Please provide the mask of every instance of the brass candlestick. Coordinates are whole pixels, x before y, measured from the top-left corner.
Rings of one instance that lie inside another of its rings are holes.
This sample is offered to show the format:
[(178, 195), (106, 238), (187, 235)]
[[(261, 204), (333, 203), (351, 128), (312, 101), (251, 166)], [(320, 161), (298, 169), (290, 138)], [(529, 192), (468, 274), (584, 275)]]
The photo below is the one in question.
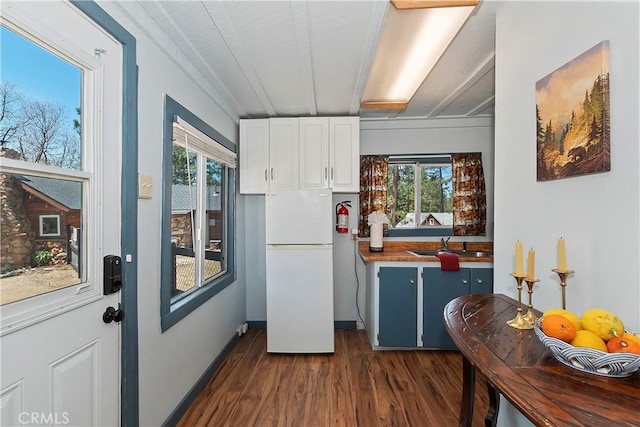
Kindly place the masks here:
[(567, 276), (574, 273), (576, 271), (572, 270), (568, 270), (552, 269), (552, 271), (559, 275), (562, 292), (562, 308), (566, 310), (566, 291), (565, 293), (566, 285), (566, 280)]
[(533, 324), (537, 318), (537, 317), (534, 313), (532, 305), (532, 298), (533, 288), (535, 283), (539, 282), (539, 279), (533, 278), (525, 278), (525, 282), (527, 283), (528, 291), (528, 308), (527, 313), (523, 316), (529, 323)]
[(517, 314), (515, 318), (511, 320), (507, 321), (507, 324), (512, 327), (519, 329), (534, 329), (531, 323), (525, 319), (522, 313), (522, 298), (521, 298), (523, 286), (522, 283), (526, 276), (524, 275), (519, 275), (516, 273), (511, 273), (510, 275), (515, 278), (517, 284), (518, 294), (518, 299)]

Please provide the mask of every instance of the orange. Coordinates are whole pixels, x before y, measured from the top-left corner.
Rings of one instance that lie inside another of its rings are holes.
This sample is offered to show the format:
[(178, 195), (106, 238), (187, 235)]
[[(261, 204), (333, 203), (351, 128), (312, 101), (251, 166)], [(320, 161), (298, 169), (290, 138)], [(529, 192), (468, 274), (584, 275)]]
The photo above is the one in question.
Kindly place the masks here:
[(574, 313), (568, 310), (560, 308), (551, 308), (544, 312), (543, 317), (553, 314), (557, 314), (562, 315), (572, 322), (576, 328), (576, 330), (582, 329), (580, 318)]
[(557, 314), (551, 314), (542, 318), (542, 331), (548, 336), (556, 338), (566, 342), (570, 342), (575, 338), (577, 330), (574, 324), (564, 316)]
[(640, 355), (640, 345), (636, 342), (629, 339), (625, 339), (624, 337), (614, 337), (607, 342), (607, 348), (609, 352), (614, 353), (620, 352), (623, 353), (632, 353)]
[(586, 347), (596, 349), (607, 353), (607, 347), (603, 339), (595, 333), (585, 329), (577, 331), (575, 338), (570, 342), (573, 346), (578, 347)]

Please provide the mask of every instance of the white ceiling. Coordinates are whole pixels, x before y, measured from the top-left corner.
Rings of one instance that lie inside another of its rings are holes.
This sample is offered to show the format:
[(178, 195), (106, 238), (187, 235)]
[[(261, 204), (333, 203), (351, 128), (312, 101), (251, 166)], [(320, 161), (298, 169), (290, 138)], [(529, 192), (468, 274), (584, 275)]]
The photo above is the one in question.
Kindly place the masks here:
[(455, 117), (494, 116), (494, 76), (495, 2), (481, 2), (472, 14), (404, 111), (376, 110), (359, 110), (360, 100), (387, 8), (392, 7), (386, 0), (356, 1), (145, 1), (119, 2), (119, 7), (133, 19), (142, 23), (151, 39), (162, 49), (173, 57), (206, 91), (215, 93), (231, 117), (249, 118), (287, 116), (359, 115), (363, 118)]

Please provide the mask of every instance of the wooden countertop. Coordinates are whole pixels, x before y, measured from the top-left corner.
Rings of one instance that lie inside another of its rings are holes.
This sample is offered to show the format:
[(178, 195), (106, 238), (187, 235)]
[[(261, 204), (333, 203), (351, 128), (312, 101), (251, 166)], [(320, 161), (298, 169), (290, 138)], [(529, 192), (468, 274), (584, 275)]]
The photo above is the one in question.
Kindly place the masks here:
[[(505, 323), (517, 313), (517, 301), (499, 293), (458, 297), (447, 304), (444, 310), (445, 327), (463, 355), (463, 396), (460, 425), (470, 426), (473, 412), (474, 369), (479, 369), (488, 381), (490, 394), (493, 387), (533, 423), (538, 426), (640, 426), (638, 410), (640, 406), (640, 374), (636, 373), (627, 378), (612, 378), (581, 372), (557, 361), (531, 330), (514, 329)], [(494, 425), (498, 407), (495, 396), (484, 425)]]
[[(439, 263), (438, 257), (417, 257), (407, 252), (409, 250), (436, 250), (441, 248), (441, 243), (438, 241), (422, 242), (404, 241), (384, 241), (384, 250), (381, 252), (371, 252), (369, 249), (369, 241), (360, 241), (358, 247), (359, 253), (364, 262), (370, 262), (390, 261), (411, 262), (430, 262)], [(493, 242), (467, 242), (467, 251), (484, 251), (493, 252)], [(470, 262), (493, 263), (493, 257), (469, 257), (459, 256), (460, 262)], [(462, 242), (449, 242), (449, 249), (456, 250), (462, 250)]]

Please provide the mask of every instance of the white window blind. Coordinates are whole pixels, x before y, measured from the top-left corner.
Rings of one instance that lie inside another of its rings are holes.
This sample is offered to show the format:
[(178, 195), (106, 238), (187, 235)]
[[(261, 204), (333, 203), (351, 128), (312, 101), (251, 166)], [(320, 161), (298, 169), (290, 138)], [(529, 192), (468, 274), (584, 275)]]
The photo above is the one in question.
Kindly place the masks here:
[(237, 158), (236, 153), (228, 149), (178, 116), (176, 116), (176, 120), (173, 124), (173, 141), (182, 146), (187, 147), (191, 150), (197, 151), (230, 168), (236, 168), (237, 162)]

